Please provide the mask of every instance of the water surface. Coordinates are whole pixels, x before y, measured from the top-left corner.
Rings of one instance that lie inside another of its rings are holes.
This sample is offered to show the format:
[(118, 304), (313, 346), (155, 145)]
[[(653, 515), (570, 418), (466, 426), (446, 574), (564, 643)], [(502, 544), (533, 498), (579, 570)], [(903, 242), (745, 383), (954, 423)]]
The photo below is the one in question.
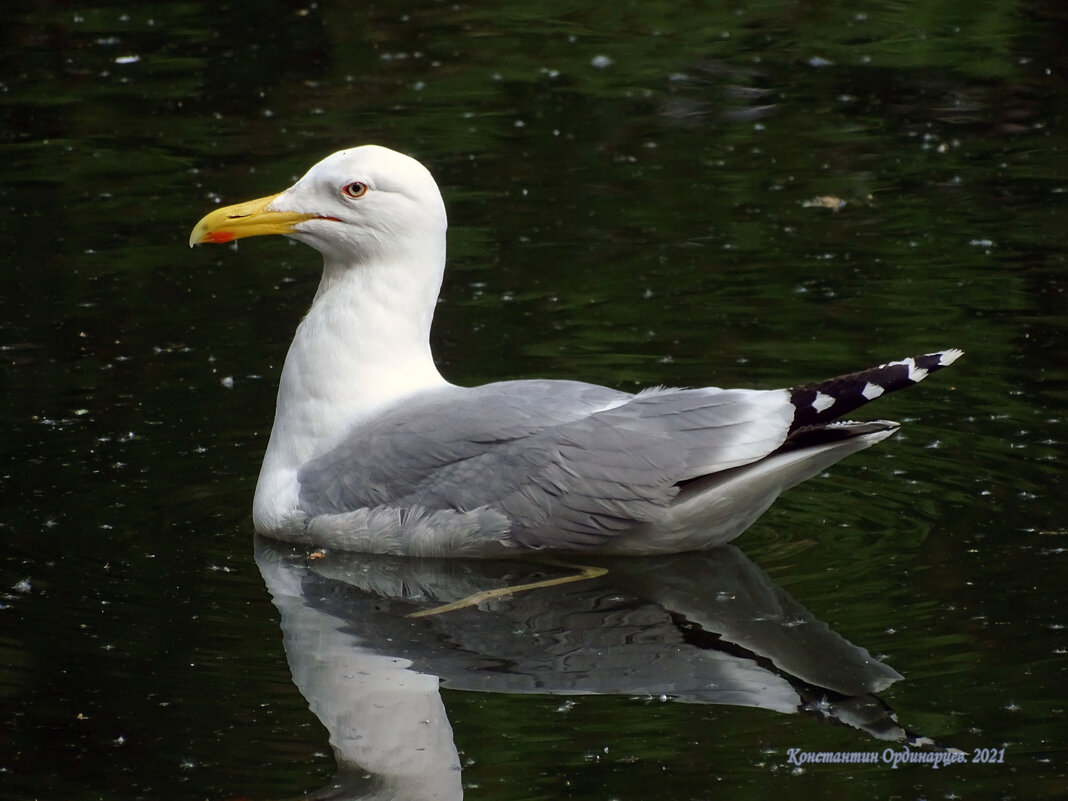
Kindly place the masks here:
[[(436, 173), (450, 211), (450, 260), (432, 344), (446, 377), (460, 384), (532, 376), (586, 379), (629, 390), (654, 384), (782, 387), (941, 347), (963, 347), (967, 357), (913, 390), (881, 401), (873, 414), (906, 422), (900, 434), (792, 491), (735, 543), (763, 593), (904, 679), (838, 695), (776, 651), (754, 647), (754, 628), (722, 623), (715, 567), (668, 599), (663, 586), (573, 584), (468, 608), (471, 653), (498, 660), (458, 674), (441, 657), (455, 637), (446, 620), (405, 624), (412, 600), (354, 576), (391, 576), (384, 566), (279, 555), (304, 584), (341, 600), (300, 607), (338, 622), (340, 661), (383, 646), (382, 631), (417, 633), (433, 658), (409, 645), (397, 657), (423, 665), (421, 688), (445, 713), (452, 740), (445, 771), (468, 799), (791, 797), (1058, 797), (1065, 785), (1065, 589), (1066, 209), (1064, 13), (1056, 2), (781, 4), (403, 4), (346, 7), (236, 1), (213, 7), (185, 3), (11, 4), (0, 11), (0, 185), (2, 413), (0, 609), (0, 794), (13, 799), (291, 797), (342, 778), (355, 799), (375, 789), (346, 775), (297, 666), (253, 544), (249, 510), (283, 352), (317, 284), (317, 255), (277, 239), (188, 252), (188, 229), (210, 207), (281, 190), (316, 160), (341, 147), (373, 141), (416, 155)], [(909, 736), (961, 749), (1005, 748), (1003, 764), (791, 766), (788, 751), (866, 751), (904, 747), (828, 712), (836, 703), (866, 695)], [(764, 703), (687, 694), (626, 650), (626, 622), (666, 620), (682, 645), (653, 636), (648, 652), (687, 653), (764, 673)], [(583, 654), (590, 620), (639, 684), (551, 683), (573, 675), (549, 659), (542, 687), (518, 687), (520, 646), (537, 622)], [(580, 604), (571, 621), (534, 614), (563, 597)], [(392, 617), (351, 619), (374, 592)], [(515, 642), (488, 634), (515, 614)]]

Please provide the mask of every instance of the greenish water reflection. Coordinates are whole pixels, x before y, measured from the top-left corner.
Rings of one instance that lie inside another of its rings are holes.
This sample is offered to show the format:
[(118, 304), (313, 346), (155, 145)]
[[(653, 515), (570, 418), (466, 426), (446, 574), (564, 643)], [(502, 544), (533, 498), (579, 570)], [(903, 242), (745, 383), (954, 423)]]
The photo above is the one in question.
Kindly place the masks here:
[(907, 676), (883, 695), (908, 726), (963, 747), (1006, 746), (1008, 764), (939, 771), (810, 767), (796, 776), (785, 763), (786, 749), (868, 749), (851, 731), (765, 711), (586, 698), (561, 717), (557, 698), (445, 692), (470, 798), (701, 798), (723, 786), (739, 797), (852, 795), (1057, 797), (1064, 780), (1064, 462), (1066, 221), (1065, 14), (1057, 2), (794, 3), (302, 5), (300, 3), (8, 3), (0, 12), (0, 188), (2, 415), (0, 686), (5, 708), (0, 763), (5, 794), (17, 799), (297, 795), (333, 774), (324, 734), (291, 683), (272, 611), (252, 561), (248, 510), (284, 349), (315, 288), (316, 255), (280, 242), (243, 244), (237, 254), (189, 255), (187, 229), (209, 206), (279, 190), (326, 152), (374, 141), (416, 154), (437, 174), (450, 209), (450, 263), (433, 343), (446, 375), (462, 384), (534, 375), (591, 380), (629, 389), (650, 384), (780, 386), (952, 344), (968, 358), (877, 412), (907, 422), (902, 434), (787, 495), (737, 542), (771, 577), (833, 628)]

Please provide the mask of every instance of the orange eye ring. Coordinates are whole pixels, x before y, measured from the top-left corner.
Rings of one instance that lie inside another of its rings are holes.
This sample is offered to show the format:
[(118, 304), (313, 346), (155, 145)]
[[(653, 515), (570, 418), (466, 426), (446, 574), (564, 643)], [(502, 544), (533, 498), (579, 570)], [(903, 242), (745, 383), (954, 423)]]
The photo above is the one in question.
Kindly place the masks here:
[(343, 194), (350, 198), (359, 198), (365, 195), (368, 190), (368, 186), (362, 182), (356, 181), (342, 187)]

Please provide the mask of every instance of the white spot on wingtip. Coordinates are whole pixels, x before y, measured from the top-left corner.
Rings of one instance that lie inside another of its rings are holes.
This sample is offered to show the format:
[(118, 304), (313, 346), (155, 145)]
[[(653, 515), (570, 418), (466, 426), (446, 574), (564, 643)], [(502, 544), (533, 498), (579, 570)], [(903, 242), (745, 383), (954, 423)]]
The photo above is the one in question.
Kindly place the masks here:
[(885, 390), (882, 386), (868, 382), (865, 385), (861, 392), (862, 395), (869, 401), (874, 399), (884, 394)]
[(939, 355), (939, 366), (945, 366), (951, 364), (963, 355), (963, 351), (956, 348), (952, 348), (941, 352)]
[(812, 403), (812, 407), (818, 412), (822, 412), (834, 405), (836, 399), (832, 396), (817, 391), (816, 396)]
[(889, 362), (887, 366), (905, 365), (908, 369), (908, 378), (912, 383), (917, 383), (923, 380), (928, 375), (928, 369), (917, 366), (915, 360), (911, 357), (898, 361)]

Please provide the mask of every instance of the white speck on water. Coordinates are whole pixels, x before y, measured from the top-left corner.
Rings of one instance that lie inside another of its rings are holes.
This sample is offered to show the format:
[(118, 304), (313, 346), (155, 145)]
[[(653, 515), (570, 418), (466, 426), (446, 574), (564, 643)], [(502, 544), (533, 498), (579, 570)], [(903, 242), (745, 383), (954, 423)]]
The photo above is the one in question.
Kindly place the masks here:
[(221, 379), (221, 385), (225, 388), (232, 389), (234, 385), (234, 380), (232, 376), (228, 376)]
[(819, 700), (815, 702), (811, 705), (814, 710), (825, 713), (830, 711), (833, 707), (833, 706), (826, 696), (821, 696)]
[(601, 54), (594, 56), (590, 63), (594, 68), (602, 69), (612, 65), (613, 59), (606, 55)]
[(136, 63), (140, 61), (140, 56), (131, 54), (115, 58), (114, 63), (121, 65), (131, 64)]

